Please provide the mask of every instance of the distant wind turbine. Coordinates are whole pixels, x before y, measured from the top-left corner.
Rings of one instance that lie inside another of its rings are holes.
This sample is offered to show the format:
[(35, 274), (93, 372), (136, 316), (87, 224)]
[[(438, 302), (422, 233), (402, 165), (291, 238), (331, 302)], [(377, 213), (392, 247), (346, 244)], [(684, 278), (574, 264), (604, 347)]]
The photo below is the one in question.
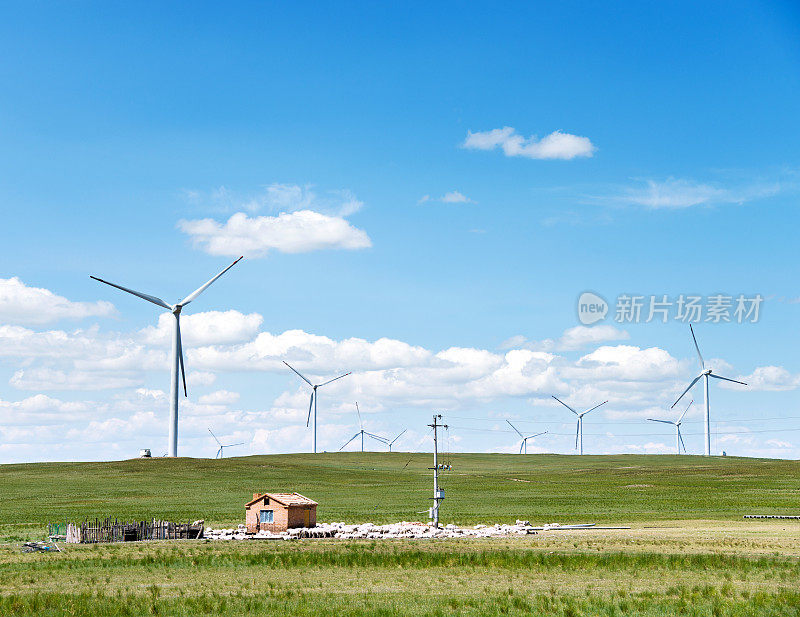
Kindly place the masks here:
[(705, 410), (704, 419), (705, 437), (704, 452), (707, 457), (711, 454), (711, 438), (710, 415), (709, 386), (709, 377), (744, 385), (748, 385), (743, 382), (713, 374), (712, 369), (706, 369), (704, 361), (702, 356), (691, 323), (690, 329), (701, 367), (702, 371), (689, 385), (673, 404), (672, 409), (701, 378), (704, 378), (704, 394)]
[(364, 437), (365, 435), (370, 437), (385, 444), (389, 444), (389, 441), (383, 437), (377, 435), (364, 430), (359, 408), (357, 402), (355, 402), (360, 426), (360, 431), (357, 433), (341, 447), (339, 451), (343, 450), (347, 445), (360, 436), (361, 438), (361, 452), (364, 453)]
[(552, 397), (571, 411), (578, 417), (576, 433), (576, 449), (579, 449), (579, 454), (583, 455), (583, 441), (582, 428), (583, 416), (607, 403), (609, 401), (605, 401), (581, 413), (578, 412), (568, 405), (553, 395)]
[(182, 309), (196, 298), (220, 277), (244, 257), (240, 257), (203, 285), (179, 302), (173, 305), (169, 305), (160, 298), (139, 292), (93, 276), (91, 278), (136, 296), (168, 310), (174, 315), (175, 319), (172, 339), (171, 362), (170, 412), (168, 456), (177, 458), (178, 426), (178, 395), (179, 385), (178, 374), (179, 368), (183, 381), (184, 396), (187, 396), (185, 372), (179, 320)]
[(510, 421), (506, 420), (507, 422), (521, 438), (522, 440), (520, 444), (520, 454), (522, 454), (524, 448), (524, 454), (527, 454), (527, 440), (532, 439), (539, 436), (547, 433), (547, 431), (542, 432), (526, 437), (513, 425)]
[(404, 434), (408, 431), (405, 429), (400, 433), (393, 439), (389, 442), (388, 441), (389, 452), (392, 452), (392, 447), (395, 442)]
[(219, 448), (216, 454), (215, 458), (219, 459), (224, 458), (224, 453), (223, 451), (225, 447), (233, 447), (243, 445), (246, 443), (242, 442), (234, 444), (227, 444), (223, 445), (209, 427), (208, 430), (218, 444)]
[(307, 428), (309, 425), (312, 407), (314, 412), (313, 437), (313, 450), (315, 454), (317, 451), (317, 389), (328, 384), (351, 374), (351, 371), (344, 374), (319, 384), (314, 384), (285, 361), (284, 364), (288, 367), (309, 385), (312, 387), (312, 391), (310, 399), (307, 423)]
[(664, 420), (648, 418), (648, 421), (650, 421), (674, 425), (676, 429), (676, 454), (680, 454), (681, 445), (682, 446), (685, 454), (686, 450), (681, 434), (680, 427), (683, 419), (686, 414), (693, 403), (692, 399), (677, 421)]

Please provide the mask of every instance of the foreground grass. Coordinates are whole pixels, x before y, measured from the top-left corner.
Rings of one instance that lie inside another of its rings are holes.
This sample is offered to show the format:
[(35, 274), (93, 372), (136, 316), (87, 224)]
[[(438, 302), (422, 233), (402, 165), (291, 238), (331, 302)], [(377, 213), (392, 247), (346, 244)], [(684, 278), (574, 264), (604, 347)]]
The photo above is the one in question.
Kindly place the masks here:
[(213, 526), (231, 526), (243, 521), (243, 505), (255, 490), (296, 490), (320, 501), (319, 520), (387, 522), (418, 519), (430, 493), (429, 455), (345, 454), (262, 456), (220, 460), (164, 459), (95, 463), (0, 465), (0, 616), (269, 615), (430, 615), (657, 616), (666, 615), (727, 616), (800, 616), (800, 523), (793, 521), (742, 521), (745, 513), (793, 513), (800, 496), (798, 461), (657, 456), (453, 455), (454, 471), (442, 477), (448, 496), (442, 512), (446, 523), (511, 522), (518, 518), (539, 522), (590, 522), (632, 525), (632, 530), (553, 532), (523, 538), (398, 541), (219, 542), (183, 541), (65, 547), (62, 553), (20, 554), (18, 540), (42, 536), (46, 523), (86, 517), (204, 519)]
[(0, 615), (242, 615), (278, 613), (297, 615), (665, 615), (800, 615), (800, 563), (793, 557), (734, 554), (633, 553), (604, 551), (588, 552), (585, 545), (571, 552), (546, 551), (534, 537), (499, 541), (458, 541), (217, 543), (185, 542), (70, 547), (65, 553), (20, 555), (9, 550), (0, 551)]
[[(243, 505), (256, 490), (295, 490), (319, 501), (318, 520), (372, 521), (377, 523), (419, 519), (419, 511), (427, 508), (430, 489), (430, 455), (399, 453), (343, 453), (337, 454), (256, 456), (218, 460), (198, 459), (160, 459), (94, 463), (49, 463), (0, 466), (0, 536), (20, 538), (51, 523), (70, 518), (115, 516), (121, 518), (188, 520), (202, 518), (213, 525), (231, 526), (243, 521)], [(765, 459), (624, 455), (613, 456), (509, 455), (460, 454), (451, 456), (454, 471), (442, 474), (447, 496), (442, 512), (445, 522), (472, 524), (480, 522), (512, 522), (518, 518), (541, 522), (593, 522), (615, 524), (678, 519), (739, 520), (744, 513), (792, 513), (800, 500), (800, 462)]]

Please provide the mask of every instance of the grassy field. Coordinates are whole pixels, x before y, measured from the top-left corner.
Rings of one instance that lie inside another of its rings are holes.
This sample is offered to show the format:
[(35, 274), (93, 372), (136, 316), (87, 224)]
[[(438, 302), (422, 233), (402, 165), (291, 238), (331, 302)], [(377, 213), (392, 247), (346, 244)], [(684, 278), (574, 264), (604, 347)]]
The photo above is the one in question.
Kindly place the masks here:
[(535, 522), (593, 522), (632, 526), (630, 530), (555, 532), (521, 538), (417, 541), (167, 542), (65, 547), (63, 554), (21, 554), (18, 540), (41, 536), (47, 521), (111, 515), (123, 518), (204, 519), (213, 526), (242, 523), (244, 502), (257, 490), (296, 490), (320, 501), (319, 520), (372, 521), (421, 520), (431, 491), (430, 456), (386, 453), (264, 456), (217, 460), (163, 459), (100, 463), (0, 465), (0, 615), (244, 615), (281, 613), (296, 615), (737, 615), (800, 615), (800, 521), (742, 521), (746, 513), (799, 513), (800, 463), (794, 461), (660, 456), (452, 455), (453, 470), (442, 477), (448, 495), (442, 510), (445, 523), (509, 522), (521, 517)]

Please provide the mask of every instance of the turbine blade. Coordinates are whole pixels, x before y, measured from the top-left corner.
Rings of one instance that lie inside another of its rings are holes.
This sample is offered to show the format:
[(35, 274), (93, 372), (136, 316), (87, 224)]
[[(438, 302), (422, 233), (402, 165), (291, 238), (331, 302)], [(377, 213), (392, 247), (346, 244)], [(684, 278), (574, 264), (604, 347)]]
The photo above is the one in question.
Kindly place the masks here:
[(239, 443), (231, 444), (227, 444), (223, 447), (233, 447), (238, 446), (245, 445), (246, 442), (241, 442)]
[(607, 403), (609, 401), (604, 401), (604, 402), (599, 404), (592, 408), (580, 414), (581, 416), (585, 415), (598, 408)]
[(282, 362), (288, 367), (306, 382), (308, 385), (313, 387), (313, 385), (309, 380), (290, 365), (285, 361)]
[(357, 402), (354, 404), (356, 405), (359, 423), (361, 429), (363, 430), (363, 423), (360, 414), (360, 410)]
[(130, 289), (90, 275), (90, 278), (134, 295), (157, 305), (172, 311), (172, 307), (159, 298)]
[(658, 419), (655, 419), (649, 418), (646, 420), (650, 421), (668, 424), (672, 425), (676, 425), (677, 424), (671, 421)]
[(692, 399), (678, 420), (677, 422), (678, 426), (682, 421), (684, 417), (693, 403), (693, 399)]
[(310, 399), (308, 414), (307, 420), (307, 424), (306, 426), (308, 427), (310, 422), (311, 412), (314, 401), (315, 391), (312, 391)]
[(186, 382), (183, 353), (182, 346), (182, 339), (181, 335), (180, 328), (179, 314), (176, 314), (177, 344), (178, 348), (177, 350), (179, 362), (182, 378), (185, 397), (188, 397)]
[(528, 439), (532, 439), (536, 437), (540, 436), (547, 433), (547, 431), (544, 431), (524, 438), (527, 440)]
[(522, 454), (524, 445), (526, 440), (523, 438), (520, 444), (519, 454)]
[(571, 407), (553, 395), (552, 397), (575, 414), (580, 416), (580, 414)]
[(208, 430), (212, 435), (219, 445), (222, 447), (222, 445), (221, 443), (213, 432), (209, 427)]
[(507, 422), (521, 438), (525, 438), (524, 437), (522, 434), (510, 421), (506, 420)]
[(690, 384), (683, 393), (682, 393), (671, 407), (672, 409), (683, 397), (700, 379), (703, 375), (704, 374), (701, 374), (696, 377)]
[(694, 333), (692, 325), (690, 323), (690, 329), (696, 350), (701, 364), (701, 366), (705, 371), (705, 366), (703, 358), (699, 349), (699, 346), (697, 342), (696, 337)]
[(683, 440), (682, 435), (680, 431), (680, 429), (678, 426), (678, 436), (680, 440), (682, 447), (683, 445), (684, 452), (686, 452), (686, 449), (685, 444)]
[(223, 448), (221, 445), (220, 448), (218, 450), (215, 458), (221, 458), (222, 456)]
[(407, 429), (404, 429), (401, 433), (396, 436), (390, 443), (390, 445), (395, 443), (406, 431), (407, 433)]
[(340, 451), (355, 439), (361, 435), (360, 431), (359, 433), (357, 433), (341, 447), (339, 451)]
[(243, 258), (243, 256), (241, 256), (203, 285), (190, 294), (178, 304), (183, 307), (195, 299), (213, 283)]
[(367, 432), (365, 432), (366, 435), (371, 437), (386, 444), (390, 443), (387, 439), (378, 435)]
[(744, 382), (740, 381), (720, 376), (713, 373), (709, 373), (709, 376), (714, 378), (731, 382), (736, 383), (742, 385), (748, 385)]
[(575, 447), (577, 450), (578, 446), (578, 439), (580, 427), (580, 422), (578, 422), (576, 428), (576, 443)]
[(347, 376), (351, 374), (351, 372), (349, 372), (344, 374), (318, 385), (318, 387), (320, 387), (328, 384), (332, 382)]

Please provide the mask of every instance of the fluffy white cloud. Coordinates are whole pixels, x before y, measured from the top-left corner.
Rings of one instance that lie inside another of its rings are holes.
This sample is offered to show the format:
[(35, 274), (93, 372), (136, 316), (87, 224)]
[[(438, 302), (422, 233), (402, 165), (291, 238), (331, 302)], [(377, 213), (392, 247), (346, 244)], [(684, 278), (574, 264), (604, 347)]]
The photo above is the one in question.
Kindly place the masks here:
[(781, 189), (780, 183), (762, 184), (756, 184), (730, 189), (706, 183), (699, 183), (684, 179), (669, 178), (663, 181), (646, 180), (643, 186), (632, 187), (625, 190), (617, 199), (630, 204), (643, 206), (655, 209), (678, 209), (701, 205), (720, 204), (739, 204), (777, 194)]
[(73, 302), (44, 288), (30, 287), (16, 277), (5, 279), (0, 278), (0, 320), (19, 325), (39, 325), (54, 322), (61, 319), (80, 319), (88, 317), (106, 317), (114, 315), (116, 311), (113, 304), (104, 301), (92, 302)]
[(251, 217), (242, 212), (236, 213), (223, 224), (213, 219), (183, 220), (178, 223), (179, 229), (190, 236), (194, 244), (210, 254), (224, 256), (236, 256), (243, 254), (252, 257), (264, 256), (271, 250), (287, 253), (300, 253), (328, 249), (355, 249), (370, 248), (371, 241), (366, 232), (354, 227), (342, 217), (328, 215), (309, 210), (301, 210), (289, 213), (282, 213), (275, 216), (261, 216)]
[[(246, 315), (234, 310), (226, 311), (211, 311), (182, 315), (180, 320), (182, 341), (185, 347), (191, 345), (203, 345), (228, 344), (242, 342), (252, 339), (257, 333), (264, 319), (259, 313), (251, 313)], [(169, 313), (160, 313), (157, 326), (144, 328), (141, 332), (144, 340), (147, 344), (171, 344), (174, 321), (174, 317)]]
[[(757, 367), (751, 374), (737, 378), (748, 384), (749, 389), (753, 390), (772, 391), (786, 391), (796, 389), (800, 384), (800, 374), (793, 374), (783, 367), (775, 366), (765, 366), (763, 367)], [(742, 387), (735, 384), (730, 384), (730, 388), (741, 389)], [(717, 382), (725, 385), (728, 388), (728, 382)]]
[(572, 351), (581, 349), (588, 346), (610, 341), (627, 340), (631, 337), (629, 333), (610, 325), (597, 325), (593, 326), (576, 326), (565, 330), (561, 337), (554, 339), (545, 339), (541, 341), (530, 341), (520, 334), (508, 339), (501, 344), (501, 349), (520, 348), (543, 351)]
[(491, 150), (501, 147), (507, 157), (518, 156), (535, 159), (572, 159), (578, 157), (591, 157), (596, 149), (588, 138), (558, 131), (553, 132), (539, 140), (534, 136), (527, 138), (517, 133), (511, 126), (482, 132), (469, 132), (461, 147), (466, 149)]

